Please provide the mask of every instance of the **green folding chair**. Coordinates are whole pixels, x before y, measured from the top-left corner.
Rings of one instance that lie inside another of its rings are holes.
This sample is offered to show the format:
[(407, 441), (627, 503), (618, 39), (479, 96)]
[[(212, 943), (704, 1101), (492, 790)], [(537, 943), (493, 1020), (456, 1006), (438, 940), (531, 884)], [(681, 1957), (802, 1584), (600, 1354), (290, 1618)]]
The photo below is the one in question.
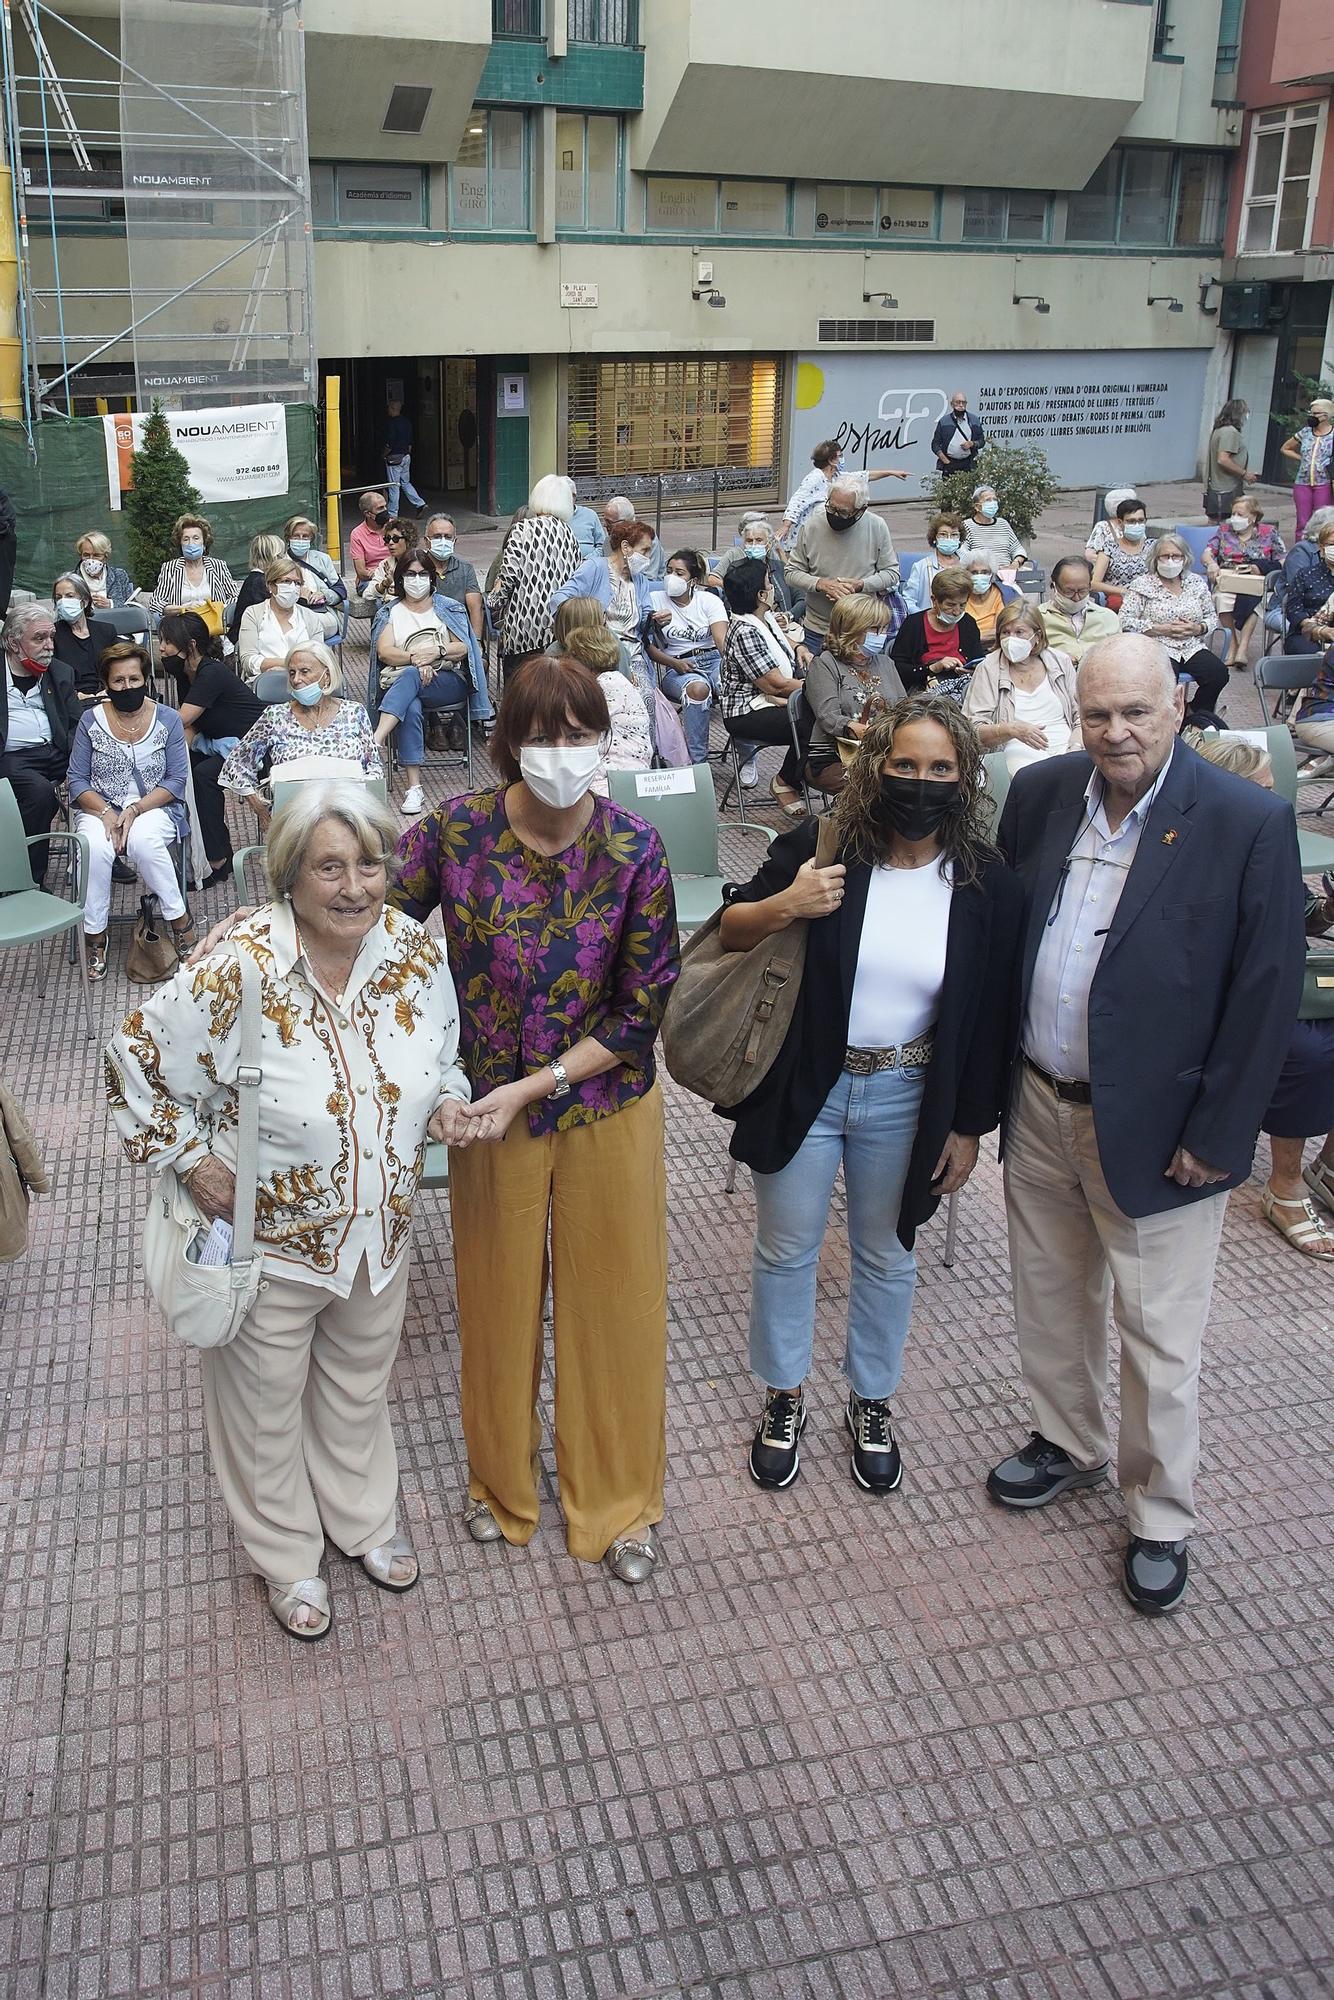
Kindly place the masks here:
[[(678, 926), (684, 933), (702, 925), (722, 904), (723, 879), (719, 871), (718, 815), (710, 767), (700, 764), (673, 771), (610, 771), (607, 775), (611, 799), (655, 827), (662, 840), (673, 880)], [(763, 828), (768, 839), (773, 839), (773, 829)]]
[[(1270, 723), (1263, 731), (1244, 729), (1221, 732), (1223, 736), (1253, 742), (1267, 751), (1271, 764), (1275, 792), (1297, 809), (1298, 775), (1294, 743), (1288, 725), (1281, 723)], [(1302, 874), (1334, 870), (1334, 838), (1305, 829), (1299, 825), (1297, 830)]]
[(420, 1185), (423, 1189), (445, 1188), (448, 1184), (449, 1175), (448, 1148), (443, 1142), (427, 1140), (426, 1157)]
[[(233, 886), (238, 906), (254, 900), (247, 882), (247, 865), (257, 858), (262, 862), (265, 849), (263, 843), (254, 843), (234, 851), (232, 861)], [(275, 815), (309, 783), (328, 781), (307, 779), (286, 784), (271, 782), (272, 810)], [(379, 774), (365, 779), (366, 789), (382, 803), (387, 803), (388, 790), (385, 775)], [(258, 893), (258, 900), (265, 900), (268, 892), (261, 875)]]
[(988, 831), (991, 837), (995, 837), (1010, 785), (1011, 776), (1004, 750), (988, 752), (984, 757), (985, 792), (991, 816)]
[[(83, 923), (89, 867), (89, 845), (85, 836), (62, 828), (31, 836), (26, 833), (11, 782), (0, 780), (0, 949), (43, 943), (73, 930), (81, 976), (87, 1038), (94, 1038), (85, 938)], [(33, 886), (27, 851), (41, 840), (72, 842), (76, 859), (75, 896), (67, 899)], [(46, 953), (38, 953), (39, 992), (46, 992)]]

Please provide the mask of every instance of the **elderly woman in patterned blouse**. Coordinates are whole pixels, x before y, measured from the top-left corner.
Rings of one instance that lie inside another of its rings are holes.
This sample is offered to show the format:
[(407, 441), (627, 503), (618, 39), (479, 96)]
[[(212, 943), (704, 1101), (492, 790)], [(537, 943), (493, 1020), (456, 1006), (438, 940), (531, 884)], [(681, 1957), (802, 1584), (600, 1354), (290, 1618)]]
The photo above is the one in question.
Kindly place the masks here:
[(607, 703), (594, 675), (571, 659), (538, 658), (508, 677), (489, 751), (504, 783), (449, 802), (403, 835), (394, 901), (417, 918), (439, 908), (462, 1010), (461, 1046), (475, 1101), (459, 1116), (484, 1141), (452, 1162), (450, 1185), (462, 1358), (462, 1416), (470, 1474), (465, 1520), (475, 1542), (526, 1544), (538, 1526), (537, 1409), (549, 1233), (556, 1376), (555, 1448), (569, 1553), (638, 1585), (657, 1559), (650, 1528), (662, 1518), (665, 1456), (666, 1250), (663, 1114), (652, 1049), (679, 964), (671, 876), (656, 832), (593, 791), (610, 733)]
[(571, 528), (575, 503), (573, 483), (563, 475), (549, 474), (539, 479), (533, 487), (524, 518), (511, 528), (504, 541), (495, 582), (487, 597), (487, 606), (498, 634), (502, 676), (549, 645), (552, 637), (553, 596), (572, 576), (581, 563), (581, 550)]
[(214, 1467), (239, 1538), (266, 1585), (272, 1614), (298, 1640), (323, 1638), (331, 1623), (328, 1587), (319, 1574), (326, 1536), (384, 1589), (402, 1593), (417, 1582), (417, 1557), (397, 1522), (398, 1470), (386, 1396), (406, 1304), (411, 1220), (428, 1133), (462, 1147), (480, 1130), (462, 1120), (469, 1086), (457, 1062), (458, 1009), (443, 950), (418, 924), (384, 905), (395, 824), (388, 810), (352, 783), (308, 787), (277, 816), (266, 855), (272, 901), (236, 924), (230, 943), (205, 953), (129, 1015), (107, 1050), (107, 1091), (113, 1115), (131, 1160), (156, 1168), (173, 1165), (205, 1218), (231, 1219), (235, 1183), (241, 951), (252, 955), (262, 974), (261, 1088), (256, 1237), (263, 1254), (263, 1285), (234, 1342), (202, 1354), (205, 1409)]
[(341, 697), (342, 671), (334, 654), (320, 642), (311, 642), (293, 651), (286, 664), (291, 697), (287, 703), (269, 706), (227, 757), (218, 776), (219, 788), (244, 795), (256, 813), (262, 831), (269, 826), (270, 806), (260, 790), (261, 768), (267, 758), (269, 774), (289, 760), (315, 756), (355, 765), (363, 777), (378, 776), (383, 770), (366, 709), (358, 702)]

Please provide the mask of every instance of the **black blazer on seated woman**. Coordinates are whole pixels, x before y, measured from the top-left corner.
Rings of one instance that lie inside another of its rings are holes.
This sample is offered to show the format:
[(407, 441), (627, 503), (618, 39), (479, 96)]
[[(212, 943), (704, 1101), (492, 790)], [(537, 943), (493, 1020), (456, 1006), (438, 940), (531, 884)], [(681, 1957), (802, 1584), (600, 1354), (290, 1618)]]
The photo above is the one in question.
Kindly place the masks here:
[[(925, 610), (907, 614), (891, 644), (891, 656), (908, 691), (915, 692), (925, 687), (928, 677), (925, 661), (926, 639)], [(967, 664), (983, 655), (986, 650), (978, 625), (969, 612), (965, 612), (955, 630), (953, 651)]]
[[(1018, 878), (998, 855), (975, 885), (955, 890), (951, 907), (939, 1015), (897, 1227), (900, 1242), (911, 1249), (915, 1230), (935, 1212), (940, 1196), (932, 1191), (932, 1175), (950, 1130), (976, 1137), (997, 1128), (1004, 1105), (1017, 1033), (1018, 964), (1025, 895)], [(792, 1160), (842, 1071), (860, 940), (871, 870), (865, 862), (848, 866), (844, 901), (837, 911), (810, 923), (804, 974), (794, 1017), (777, 1059), (759, 1086), (738, 1107), (717, 1109), (736, 1122), (729, 1151), (757, 1172), (778, 1172)], [(801, 865), (815, 854), (818, 822), (812, 818), (774, 840), (756, 877), (730, 893), (729, 901), (760, 901), (789, 887)]]

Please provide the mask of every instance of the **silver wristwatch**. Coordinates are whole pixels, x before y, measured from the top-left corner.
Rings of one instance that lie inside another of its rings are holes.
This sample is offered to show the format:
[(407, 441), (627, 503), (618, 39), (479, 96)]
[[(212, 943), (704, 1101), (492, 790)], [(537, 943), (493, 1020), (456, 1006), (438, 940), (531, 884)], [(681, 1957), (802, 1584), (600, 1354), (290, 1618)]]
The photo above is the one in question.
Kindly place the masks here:
[(570, 1094), (571, 1086), (564, 1064), (558, 1060), (549, 1061), (548, 1066), (555, 1080), (553, 1087), (547, 1094), (550, 1098), (560, 1099)]

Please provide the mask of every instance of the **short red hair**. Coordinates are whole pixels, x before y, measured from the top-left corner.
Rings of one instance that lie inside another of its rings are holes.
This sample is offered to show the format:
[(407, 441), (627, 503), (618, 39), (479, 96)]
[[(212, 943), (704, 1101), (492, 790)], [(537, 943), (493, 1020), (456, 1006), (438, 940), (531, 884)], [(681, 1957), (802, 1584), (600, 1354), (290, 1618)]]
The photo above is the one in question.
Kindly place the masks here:
[(605, 735), (611, 726), (606, 698), (594, 673), (573, 658), (537, 655), (508, 675), (487, 749), (490, 759), (507, 783), (517, 782), (521, 775), (519, 752), (533, 736), (557, 737), (571, 724)]

